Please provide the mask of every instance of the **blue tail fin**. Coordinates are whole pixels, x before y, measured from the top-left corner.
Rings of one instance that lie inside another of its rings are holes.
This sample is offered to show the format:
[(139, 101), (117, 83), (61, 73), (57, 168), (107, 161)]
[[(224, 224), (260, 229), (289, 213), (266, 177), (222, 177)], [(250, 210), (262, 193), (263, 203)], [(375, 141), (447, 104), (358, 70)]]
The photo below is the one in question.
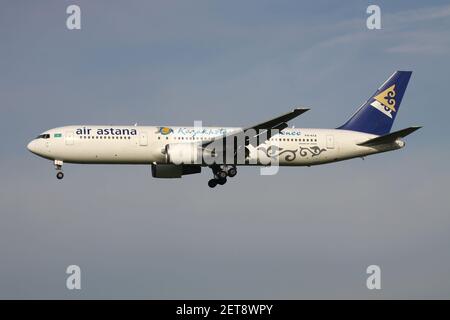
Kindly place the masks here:
[(399, 109), (402, 99), (412, 73), (411, 71), (396, 71), (389, 79), (382, 84), (379, 88), (355, 113), (345, 124), (337, 129), (341, 129), (357, 131), (380, 135), (384, 135), (390, 132), (397, 113)]

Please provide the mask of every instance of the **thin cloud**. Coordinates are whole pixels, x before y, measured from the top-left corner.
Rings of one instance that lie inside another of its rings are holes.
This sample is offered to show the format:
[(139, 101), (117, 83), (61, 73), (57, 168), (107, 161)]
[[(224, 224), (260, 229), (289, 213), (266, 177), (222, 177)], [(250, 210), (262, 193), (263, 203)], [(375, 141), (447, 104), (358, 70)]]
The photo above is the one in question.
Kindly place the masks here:
[[(329, 30), (341, 30), (340, 34), (322, 41), (311, 47), (307, 51), (303, 52), (302, 57), (306, 59), (315, 58), (315, 53), (321, 50), (345, 46), (352, 44), (368, 42), (372, 42), (374, 33), (378, 32), (376, 40), (387, 42), (387, 47), (384, 51), (390, 53), (417, 54), (441, 54), (450, 52), (450, 41), (447, 40), (448, 36), (447, 32), (442, 32), (434, 30), (423, 31), (424, 26), (415, 24), (421, 22), (432, 24), (436, 20), (450, 17), (450, 5), (428, 8), (424, 8), (393, 13), (384, 13), (382, 8), (382, 30), (376, 31), (365, 29), (365, 23), (362, 19), (352, 19), (329, 26)], [(389, 42), (395, 42), (395, 45), (389, 45)], [(409, 28), (407, 31), (404, 30), (405, 26)], [(350, 29), (352, 32), (345, 32)], [(362, 25), (364, 29), (360, 29)], [(400, 43), (398, 39), (402, 39)]]
[(443, 6), (438, 6), (429, 8), (425, 8), (410, 10), (405, 11), (387, 15), (388, 19), (395, 19), (397, 23), (403, 24), (407, 23), (408, 25), (415, 22), (424, 21), (428, 21), (450, 17), (450, 5)]

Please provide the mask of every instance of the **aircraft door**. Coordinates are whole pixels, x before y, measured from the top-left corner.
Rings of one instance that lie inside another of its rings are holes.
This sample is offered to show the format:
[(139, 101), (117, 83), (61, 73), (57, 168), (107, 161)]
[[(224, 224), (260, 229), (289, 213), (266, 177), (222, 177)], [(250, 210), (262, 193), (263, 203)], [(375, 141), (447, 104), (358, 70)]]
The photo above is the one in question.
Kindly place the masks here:
[(334, 147), (334, 136), (332, 135), (328, 135), (326, 138), (326, 147), (329, 149), (333, 149)]
[(143, 131), (141, 131), (139, 135), (140, 135), (139, 138), (139, 145), (142, 146), (147, 146), (148, 144), (148, 137), (147, 132)]
[(73, 131), (66, 131), (65, 134), (65, 144), (68, 145), (73, 145), (74, 143), (74, 135)]

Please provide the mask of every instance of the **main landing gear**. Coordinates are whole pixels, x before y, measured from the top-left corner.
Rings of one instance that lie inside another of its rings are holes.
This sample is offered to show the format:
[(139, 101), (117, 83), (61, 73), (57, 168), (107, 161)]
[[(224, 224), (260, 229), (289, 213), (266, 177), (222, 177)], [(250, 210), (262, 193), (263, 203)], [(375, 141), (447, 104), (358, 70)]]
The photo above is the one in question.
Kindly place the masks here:
[(214, 176), (214, 178), (208, 181), (208, 185), (211, 189), (212, 188), (216, 187), (219, 183), (219, 185), (224, 185), (227, 181), (227, 177), (233, 177), (237, 174), (237, 170), (235, 166), (224, 165), (220, 166), (218, 165), (214, 165), (216, 166), (211, 166)]
[(56, 176), (58, 180), (59, 180), (63, 179), (64, 175), (64, 172), (63, 174), (62, 169), (63, 161), (58, 160), (54, 160), (54, 165), (57, 172)]

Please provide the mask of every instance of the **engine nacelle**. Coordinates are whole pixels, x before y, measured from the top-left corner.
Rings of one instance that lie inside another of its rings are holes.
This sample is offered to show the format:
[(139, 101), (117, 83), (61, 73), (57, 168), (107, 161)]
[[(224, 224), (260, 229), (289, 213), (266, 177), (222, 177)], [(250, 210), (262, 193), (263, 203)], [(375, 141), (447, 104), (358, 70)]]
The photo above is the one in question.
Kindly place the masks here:
[(202, 149), (197, 145), (192, 143), (188, 143), (184, 144), (180, 143), (181, 144), (170, 144), (166, 145), (165, 151), (167, 159), (167, 162), (173, 164), (177, 165), (188, 164), (202, 164)]
[(201, 166), (193, 165), (184, 165), (164, 164), (152, 164), (152, 176), (155, 178), (180, 178), (184, 175), (200, 173), (201, 171)]

